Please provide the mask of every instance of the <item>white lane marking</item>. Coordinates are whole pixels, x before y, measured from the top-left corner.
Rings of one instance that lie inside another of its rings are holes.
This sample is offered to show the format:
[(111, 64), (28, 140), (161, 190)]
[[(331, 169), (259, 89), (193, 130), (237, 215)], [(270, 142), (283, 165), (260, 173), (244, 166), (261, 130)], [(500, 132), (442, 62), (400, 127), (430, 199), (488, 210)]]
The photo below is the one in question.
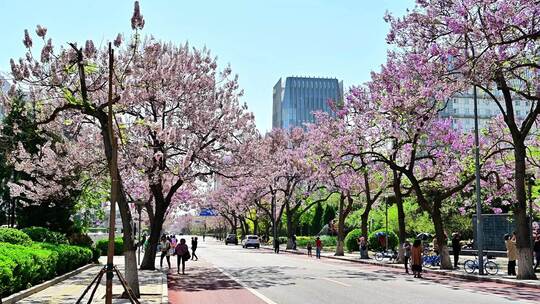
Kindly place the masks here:
[(271, 300), (262, 294), (246, 285), (245, 283), (238, 279), (234, 277), (230, 274), (221, 268), (214, 265), (217, 269), (227, 276), (233, 280), (252, 293), (263, 301), (268, 304), (277, 304), (277, 303)]
[(351, 285), (335, 280), (327, 278), (321, 278), (323, 279), (337, 284), (347, 287), (351, 287)]

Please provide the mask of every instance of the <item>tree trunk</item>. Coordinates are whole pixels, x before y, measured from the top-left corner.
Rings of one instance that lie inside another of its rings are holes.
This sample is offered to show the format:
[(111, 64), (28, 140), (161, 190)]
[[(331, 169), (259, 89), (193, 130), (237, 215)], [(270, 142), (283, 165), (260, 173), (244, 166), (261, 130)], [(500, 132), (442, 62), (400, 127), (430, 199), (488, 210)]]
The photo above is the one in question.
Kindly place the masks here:
[(398, 214), (398, 226), (399, 232), (398, 237), (399, 239), (398, 258), (402, 264), (404, 260), (404, 254), (403, 245), (406, 239), (405, 215), (403, 207), (403, 199), (400, 186), (401, 182), (398, 174), (395, 170), (393, 173), (394, 178), (393, 179), (393, 186), (394, 194), (396, 199), (396, 203)]
[(434, 203), (433, 201), (432, 220), (434, 225), (435, 231), (435, 235), (437, 239), (437, 242), (439, 249), (441, 260), (441, 269), (453, 269), (453, 266), (451, 262), (447, 246), (448, 239), (444, 231), (444, 227), (440, 210), (441, 202), (435, 201)]
[(154, 219), (151, 223), (150, 228), (150, 236), (148, 241), (149, 245), (146, 249), (140, 269), (143, 270), (155, 270), (155, 262), (157, 251), (157, 247), (160, 240), (161, 233), (164, 221), (164, 213), (161, 208), (157, 208), (158, 204), (156, 204), (156, 209), (156, 213)]
[(533, 265), (532, 249), (530, 246), (530, 226), (526, 210), (527, 210), (526, 187), (525, 188), (526, 172), (526, 165), (525, 161), (526, 153), (526, 149), (522, 140), (518, 141), (514, 140), (515, 148), (514, 147), (515, 163), (515, 186), (516, 204), (514, 208), (514, 215), (516, 222), (516, 245), (518, 252), (518, 264), (517, 279), (535, 279), (537, 278), (534, 272)]
[(256, 216), (255, 219), (253, 221), (254, 229), (254, 233), (255, 235), (259, 235), (258, 219)]
[(344, 224), (346, 215), (347, 215), (345, 211), (345, 195), (341, 194), (339, 204), (338, 211), (337, 244), (335, 254), (335, 256), (344, 256)]
[[(118, 175), (117, 177), (119, 186), (118, 201), (117, 200), (119, 212), (122, 220), (124, 248), (125, 272), (125, 278), (129, 286), (137, 297), (140, 297), (140, 292), (137, 268), (137, 262), (135, 253), (136, 249), (132, 230), (133, 224), (131, 213), (126, 198), (122, 180), (118, 169), (116, 170)], [(103, 112), (99, 112), (96, 115), (100, 123), (102, 137), (104, 145), (104, 150), (108, 165), (111, 166), (112, 154), (112, 148), (111, 141), (109, 136), (107, 115)]]
[(293, 237), (295, 233), (296, 229), (295, 224), (294, 226), (293, 216), (294, 216), (291, 211), (289, 203), (287, 202), (285, 206), (286, 217), (287, 233), (287, 242), (286, 249), (293, 249), (294, 247)]

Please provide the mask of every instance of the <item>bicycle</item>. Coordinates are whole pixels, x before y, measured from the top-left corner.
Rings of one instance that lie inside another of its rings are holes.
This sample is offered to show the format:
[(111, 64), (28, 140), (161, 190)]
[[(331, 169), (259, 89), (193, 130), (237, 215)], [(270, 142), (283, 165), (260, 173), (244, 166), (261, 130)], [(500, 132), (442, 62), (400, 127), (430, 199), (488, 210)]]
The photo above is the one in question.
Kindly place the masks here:
[(387, 250), (389, 251), (384, 250), (376, 253), (375, 255), (375, 259), (378, 261), (382, 261), (386, 258), (388, 258), (390, 262), (391, 261), (396, 261), (398, 257), (398, 252), (391, 249)]
[[(499, 269), (498, 265), (494, 262), (489, 260), (489, 256), (486, 251), (486, 260), (484, 263), (484, 269), (488, 275), (495, 275), (498, 273)], [(478, 258), (476, 255), (474, 260), (466, 260), (463, 265), (464, 267), (465, 272), (470, 274), (474, 273), (476, 269), (479, 269)]]

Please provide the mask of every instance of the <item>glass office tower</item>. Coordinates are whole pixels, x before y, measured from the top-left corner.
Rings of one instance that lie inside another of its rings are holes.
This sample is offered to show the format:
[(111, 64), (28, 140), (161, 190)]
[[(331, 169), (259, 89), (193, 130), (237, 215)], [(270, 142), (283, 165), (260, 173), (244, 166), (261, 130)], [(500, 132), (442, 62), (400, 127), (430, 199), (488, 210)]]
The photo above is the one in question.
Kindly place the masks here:
[(287, 77), (284, 86), (281, 77), (273, 88), (273, 112), (272, 127), (288, 129), (297, 126), (303, 127), (303, 123), (314, 122), (314, 117), (312, 112), (319, 111), (331, 112), (327, 101), (341, 102), (343, 98), (343, 83), (336, 79), (328, 78), (294, 77)]

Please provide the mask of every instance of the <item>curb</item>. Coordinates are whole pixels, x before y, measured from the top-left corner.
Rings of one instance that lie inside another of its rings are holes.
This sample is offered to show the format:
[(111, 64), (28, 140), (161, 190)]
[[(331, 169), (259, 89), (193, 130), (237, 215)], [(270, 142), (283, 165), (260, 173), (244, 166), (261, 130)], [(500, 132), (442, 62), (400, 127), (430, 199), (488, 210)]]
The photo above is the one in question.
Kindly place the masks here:
[(53, 285), (63, 281), (88, 269), (100, 265), (98, 264), (88, 264), (72, 271), (56, 277), (50, 280), (34, 286), (30, 288), (26, 289), (2, 299), (0, 299), (0, 303), (6, 304), (10, 304), (15, 303), (23, 299), (43, 290)]
[(162, 292), (161, 303), (163, 304), (167, 304), (169, 303), (168, 298), (168, 281), (167, 274), (166, 272), (162, 272)]
[[(442, 275), (443, 276), (453, 277), (465, 279), (473, 281), (484, 281), (491, 282), (508, 284), (520, 287), (526, 287), (540, 289), (540, 284), (537, 284), (525, 281), (517, 281), (512, 279), (498, 278), (476, 275), (471, 275), (441, 270), (432, 270), (423, 268), (423, 272)], [(327, 256), (321, 255), (321, 258), (324, 258), (362, 264), (368, 264), (383, 267), (394, 268), (399, 269), (403, 269), (403, 266), (400, 264), (385, 264), (377, 262), (370, 260), (356, 260), (334, 256)], [(303, 255), (307, 254), (300, 251), (294, 251), (286, 249), (280, 250), (280, 251), (292, 254)], [(268, 250), (274, 250), (271, 247), (261, 246), (261, 248)]]

